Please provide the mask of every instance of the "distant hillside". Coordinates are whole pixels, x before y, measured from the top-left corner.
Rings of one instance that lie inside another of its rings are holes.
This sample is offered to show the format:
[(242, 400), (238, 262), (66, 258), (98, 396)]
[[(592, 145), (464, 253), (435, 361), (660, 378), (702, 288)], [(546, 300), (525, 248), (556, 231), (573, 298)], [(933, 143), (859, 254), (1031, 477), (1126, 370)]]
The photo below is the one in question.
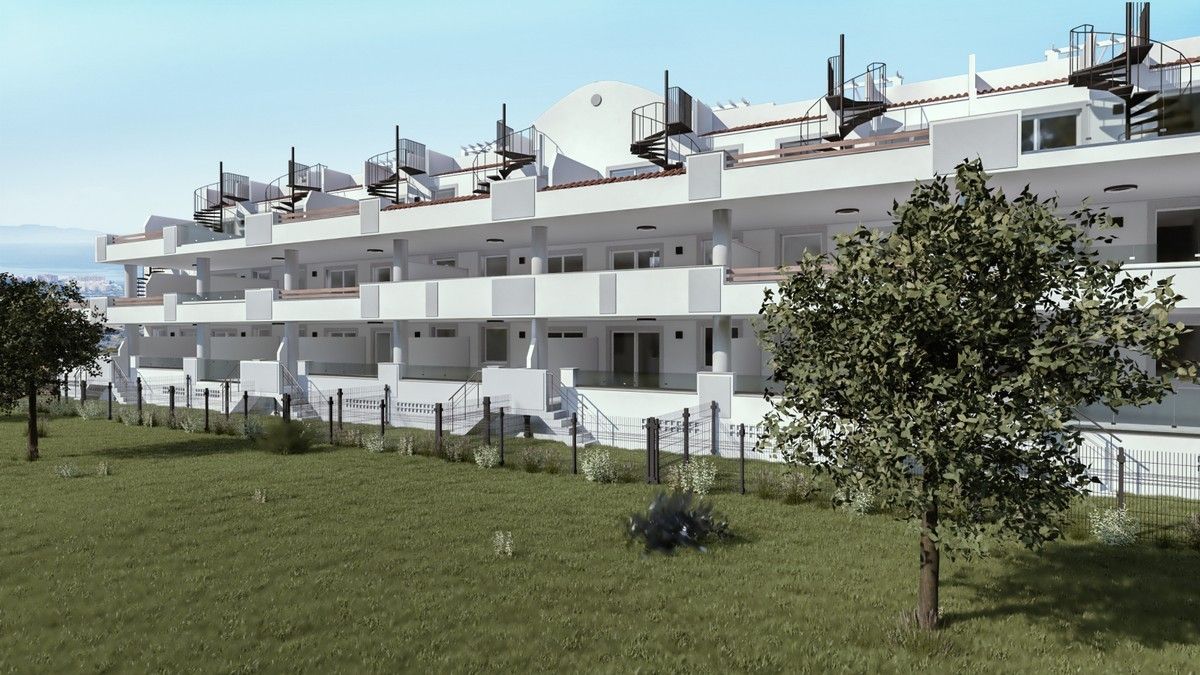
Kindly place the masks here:
[(62, 276), (101, 275), (115, 279), (123, 279), (123, 272), (120, 266), (94, 262), (96, 237), (104, 233), (87, 229), (58, 227), (33, 224), (0, 226), (0, 270), (22, 275), (55, 274)]

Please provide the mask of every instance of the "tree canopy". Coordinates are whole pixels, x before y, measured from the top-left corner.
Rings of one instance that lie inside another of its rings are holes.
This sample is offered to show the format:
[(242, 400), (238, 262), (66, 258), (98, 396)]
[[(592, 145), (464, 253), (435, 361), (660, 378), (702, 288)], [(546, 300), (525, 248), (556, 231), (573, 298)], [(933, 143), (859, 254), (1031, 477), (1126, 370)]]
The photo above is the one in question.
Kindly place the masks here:
[[(1041, 199), (1026, 187), (1013, 199), (988, 184), (989, 178), (978, 161), (961, 164), (954, 175), (916, 186), (905, 204), (894, 204), (892, 232), (857, 231), (840, 237), (830, 257), (807, 255), (763, 301), (760, 337), (782, 389), (765, 421), (770, 439), (790, 461), (809, 465), (830, 478), (842, 500), (868, 491), (882, 506), (921, 523), (922, 578), (918, 617), (927, 628), (937, 621), (937, 567), (940, 550), (969, 554), (980, 551), (990, 536), (1010, 536), (1034, 548), (1060, 535), (1061, 513), (1090, 485), (1085, 467), (1076, 457), (1084, 436), (1075, 421), (1078, 407), (1100, 402), (1113, 406), (1156, 403), (1172, 390), (1169, 374), (1152, 374), (1146, 364), (1169, 360), (1184, 326), (1170, 322), (1170, 312), (1180, 299), (1168, 278), (1154, 282), (1099, 257), (1095, 244), (1112, 242), (1110, 217), (1084, 206), (1061, 218), (1056, 198)], [(1172, 375), (1195, 376), (1194, 364), (1174, 364)]]
[(77, 285), (73, 282), (63, 285), (37, 280), (23, 280), (6, 273), (0, 273), (0, 408), (10, 408), (21, 398), (29, 398), (30, 431), (29, 438), (29, 460), (37, 459), (36, 406), (36, 392), (56, 385), (66, 373), (80, 368), (93, 375), (99, 372), (97, 362), (101, 355), (101, 342), (106, 330), (100, 318), (92, 315)]

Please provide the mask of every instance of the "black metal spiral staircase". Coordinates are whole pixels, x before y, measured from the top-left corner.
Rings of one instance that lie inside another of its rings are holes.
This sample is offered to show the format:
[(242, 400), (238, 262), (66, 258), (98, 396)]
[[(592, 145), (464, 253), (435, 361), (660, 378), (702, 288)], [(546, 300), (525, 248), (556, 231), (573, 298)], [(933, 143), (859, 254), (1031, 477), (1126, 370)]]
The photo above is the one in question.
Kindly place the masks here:
[(1166, 133), (1171, 112), (1191, 86), (1191, 67), (1181, 52), (1150, 38), (1150, 8), (1148, 2), (1127, 2), (1125, 34), (1097, 32), (1092, 24), (1083, 24), (1070, 30), (1070, 71), (1067, 82), (1072, 85), (1106, 93), (1121, 99), (1124, 118), (1123, 140)]
[(219, 181), (196, 189), (194, 193), (194, 206), (193, 217), (194, 221), (218, 232), (223, 232), (229, 220), (226, 216), (229, 209), (250, 198), (250, 182), (249, 177), (224, 171), (223, 162), (219, 164)]
[[(872, 62), (865, 72), (849, 79), (845, 78), (845, 34), (839, 36), (839, 53), (827, 59), (827, 93), (824, 100), (835, 118), (836, 129), (823, 134), (823, 140), (835, 142), (843, 140), (858, 127), (884, 114), (888, 107), (886, 100), (886, 65), (881, 62)], [(863, 82), (861, 88), (856, 82)], [(847, 93), (854, 92), (854, 98)]]
[(401, 203), (407, 198), (409, 180), (414, 176), (427, 173), (427, 158), (425, 145), (412, 140), (400, 137), (398, 124), (395, 128), (395, 144), (393, 149), (370, 157), (364, 162), (364, 184), (368, 194), (389, 199), (394, 202)]
[(502, 104), (502, 118), (496, 122), (496, 140), (488, 151), (477, 153), (473, 161), (475, 185), (474, 194), (489, 194), (491, 183), (505, 179), (510, 175), (520, 169), (536, 162), (538, 149), (538, 133), (535, 127), (531, 126), (519, 131), (515, 131), (507, 125), (506, 104)]
[(145, 267), (147, 268), (143, 268), (143, 274), (137, 278), (137, 282), (136, 293), (137, 297), (145, 297), (148, 282), (151, 275), (156, 273), (165, 272), (165, 268)]
[(282, 213), (294, 213), (299, 202), (311, 192), (324, 190), (321, 177), (324, 165), (307, 165), (295, 161), (295, 150), (292, 146), (287, 173), (268, 184), (261, 203), (274, 211)]
[(630, 153), (665, 169), (679, 168), (683, 163), (672, 157), (670, 151), (672, 138), (682, 138), (693, 131), (692, 124), (694, 104), (693, 97), (679, 87), (669, 86), (669, 71), (664, 71), (664, 100), (640, 106), (632, 111), (632, 123)]

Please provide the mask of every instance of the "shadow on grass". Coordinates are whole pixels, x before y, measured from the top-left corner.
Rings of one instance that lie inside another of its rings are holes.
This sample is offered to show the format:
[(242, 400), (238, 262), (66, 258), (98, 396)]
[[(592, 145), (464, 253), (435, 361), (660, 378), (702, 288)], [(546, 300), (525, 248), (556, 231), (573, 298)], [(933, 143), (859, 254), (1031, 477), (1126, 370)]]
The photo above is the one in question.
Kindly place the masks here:
[(259, 451), (255, 444), (241, 437), (204, 435), (198, 434), (192, 438), (141, 444), (134, 446), (97, 450), (88, 454), (103, 458), (118, 459), (160, 459), (198, 457), (219, 454), (229, 454)]
[(992, 619), (1018, 615), (1053, 626), (1056, 632), (1065, 631), (1068, 638), (1103, 651), (1122, 640), (1131, 640), (1152, 649), (1171, 644), (1193, 644), (1200, 639), (1200, 558), (1191, 551), (1162, 550), (1140, 545), (1119, 550), (1098, 544), (1054, 545), (1038, 554), (1022, 554), (1004, 566), (1004, 575), (982, 583), (964, 583), (956, 578), (952, 583), (972, 588), (989, 608), (973, 612), (951, 613), (947, 623), (969, 622), (978, 618)]

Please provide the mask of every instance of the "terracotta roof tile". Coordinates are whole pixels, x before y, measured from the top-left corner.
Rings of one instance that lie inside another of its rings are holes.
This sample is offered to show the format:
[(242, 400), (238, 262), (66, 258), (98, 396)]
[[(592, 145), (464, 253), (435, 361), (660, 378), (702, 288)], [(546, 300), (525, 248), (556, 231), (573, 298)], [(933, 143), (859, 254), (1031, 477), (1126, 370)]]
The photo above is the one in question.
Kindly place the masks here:
[(944, 102), (968, 97), (968, 92), (960, 92), (946, 95), (890, 103), (888, 106), (889, 109)]
[(1016, 84), (987, 89), (982, 89), (977, 91), (977, 95), (986, 95), (1014, 91), (1063, 84), (1069, 80), (1066, 77), (1046, 80), (1042, 80), (1026, 83)]
[(415, 202), (396, 204), (386, 207), (382, 210), (388, 211), (427, 206), (469, 201), (489, 198), (488, 194), (473, 194), (436, 200)]
[(447, 171), (435, 174), (431, 174), (431, 177), (445, 176), (473, 171), (501, 166), (501, 163), (497, 162), (496, 163), (492, 163), (481, 165), (477, 167), (466, 167)]
[(549, 191), (606, 184), (627, 182), (681, 175), (687, 173), (685, 168), (681, 167), (663, 171), (637, 174), (631, 176), (611, 177), (578, 181), (546, 187), (541, 191)]
[(780, 126), (801, 123), (805, 121), (820, 119), (820, 116), (803, 116), (743, 125), (712, 131), (701, 135), (706, 136), (710, 136), (751, 130), (776, 126)]

